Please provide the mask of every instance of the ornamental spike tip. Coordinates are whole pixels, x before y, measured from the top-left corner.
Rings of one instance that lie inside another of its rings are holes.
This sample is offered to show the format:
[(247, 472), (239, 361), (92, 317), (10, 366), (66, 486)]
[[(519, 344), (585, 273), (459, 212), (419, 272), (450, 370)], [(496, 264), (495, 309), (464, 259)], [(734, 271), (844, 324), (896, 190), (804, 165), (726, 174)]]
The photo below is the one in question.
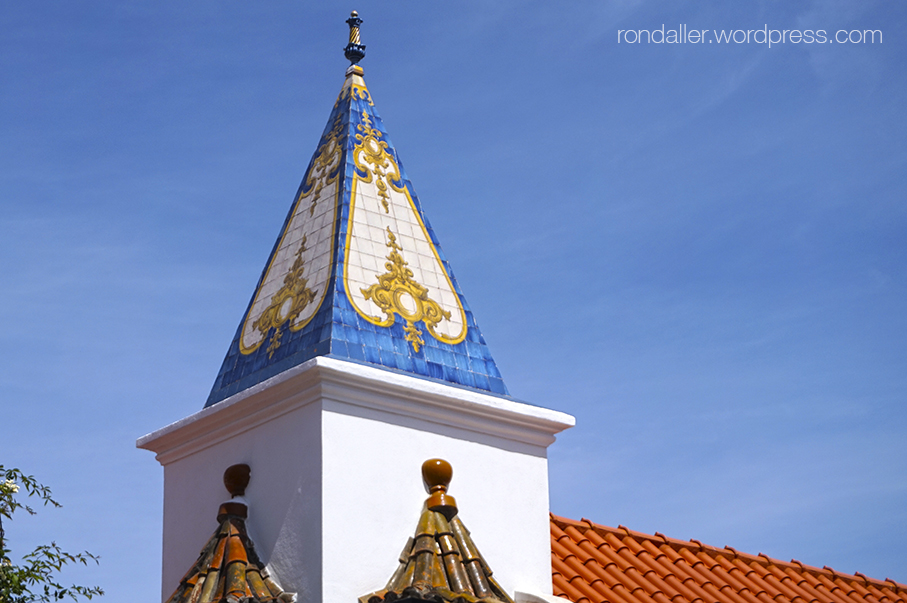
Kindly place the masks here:
[(356, 65), (365, 55), (365, 45), (361, 44), (359, 27), (363, 21), (358, 15), (357, 11), (354, 10), (346, 21), (350, 28), (348, 45), (344, 49), (345, 57), (350, 61), (351, 65)]

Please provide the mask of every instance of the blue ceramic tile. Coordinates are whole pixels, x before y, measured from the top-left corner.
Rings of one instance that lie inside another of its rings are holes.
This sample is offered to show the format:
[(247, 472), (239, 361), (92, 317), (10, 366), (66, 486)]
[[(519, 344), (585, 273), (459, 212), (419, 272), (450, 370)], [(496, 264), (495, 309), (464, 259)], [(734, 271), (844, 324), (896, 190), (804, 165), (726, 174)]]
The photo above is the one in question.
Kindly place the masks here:
[(412, 346), (404, 339), (394, 338), (393, 343), (396, 353), (403, 355), (408, 355)]
[(460, 383), (469, 387), (476, 387), (476, 382), (474, 376), (471, 372), (467, 371), (459, 371)]
[(428, 367), (426, 361), (421, 358), (415, 357), (411, 358), (414, 372), (420, 375), (428, 376), (429, 374)]
[(334, 339), (330, 345), (330, 353), (337, 356), (348, 357), (350, 356), (346, 342)]
[(311, 330), (306, 331), (308, 332), (303, 332), (299, 340), (299, 344), (301, 348), (311, 347), (315, 343), (315, 339), (314, 334)]
[(467, 370), (469, 369), (467, 357), (462, 354), (454, 353), (453, 356), (455, 363), (456, 368), (460, 370)]
[(378, 353), (379, 351), (380, 364), (387, 367), (392, 368), (397, 368), (395, 359), (395, 355), (393, 351), (379, 348)]
[(343, 330), (347, 342), (356, 344), (360, 344), (362, 343), (359, 336), (359, 331), (355, 327), (345, 326)]
[(444, 361), (440, 351), (432, 345), (433, 346), (426, 346), (423, 348), (425, 352), (425, 357), (430, 363), (443, 364)]
[(501, 376), (494, 362), (490, 361), (486, 361), (486, 366), (488, 373), (491, 378), (496, 378), (501, 381)]
[(442, 365), (431, 362), (427, 363), (429, 376), (438, 379), (444, 379), (444, 371)]
[(394, 348), (393, 342), (391, 338), (386, 329), (381, 329), (375, 333), (378, 344), (378, 347), (383, 350), (393, 350)]
[(475, 384), (476, 388), (486, 390), (490, 390), (488, 378), (484, 373), (473, 373), (472, 377), (473, 377)]
[(414, 363), (412, 358), (408, 355), (398, 354), (396, 358), (397, 368), (404, 371), (409, 372), (414, 372)]
[(377, 348), (365, 346), (364, 349), (365, 360), (370, 363), (377, 364), (381, 364), (381, 360)]
[(506, 390), (504, 387), (503, 381), (501, 379), (493, 378), (489, 378), (490, 390), (496, 393), (502, 394), (506, 394)]
[(343, 309), (341, 313), (344, 325), (356, 326), (358, 325), (357, 316), (356, 312), (351, 309)]
[(355, 360), (362, 361), (366, 360), (362, 345), (349, 343), (347, 344), (349, 355), (349, 357)]
[(469, 357), (468, 362), (467, 370), (474, 373), (485, 373), (485, 369), (484, 362), (480, 359)]
[(359, 330), (359, 335), (363, 344), (367, 347), (370, 347), (376, 349), (378, 348), (377, 339), (375, 333), (369, 330), (361, 329), (363, 330)]
[(440, 353), (443, 360), (443, 364), (447, 366), (451, 367), (455, 366), (455, 362), (453, 357), (454, 355), (450, 352), (446, 350), (440, 350)]

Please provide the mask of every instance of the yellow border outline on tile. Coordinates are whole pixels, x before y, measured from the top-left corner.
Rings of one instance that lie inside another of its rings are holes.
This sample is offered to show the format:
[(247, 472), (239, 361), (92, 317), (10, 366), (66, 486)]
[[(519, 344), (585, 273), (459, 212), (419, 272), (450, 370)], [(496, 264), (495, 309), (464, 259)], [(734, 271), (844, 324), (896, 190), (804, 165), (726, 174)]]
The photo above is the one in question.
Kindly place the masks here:
[[(465, 339), (468, 329), (468, 325), (459, 295), (454, 287), (445, 267), (439, 256), (420, 214), (411, 197), (407, 185), (403, 182), (402, 190), (420, 227), (426, 242), (431, 249), (437, 263), (446, 280), (450, 290), (456, 300), (456, 305), (461, 318), (462, 328), (460, 334), (454, 337), (450, 337), (434, 332), (433, 328), (428, 328), (430, 334), (440, 341), (450, 344), (457, 344)], [(359, 315), (369, 322), (378, 326), (389, 327), (394, 323), (393, 315), (382, 320), (368, 314), (358, 307), (350, 292), (350, 287), (348, 275), (349, 259), (353, 228), (353, 221), (356, 205), (357, 184), (359, 180), (371, 182), (371, 173), (367, 179), (361, 178), (355, 169), (350, 195), (350, 207), (347, 228), (347, 234), (344, 249), (344, 271), (343, 280), (348, 300)], [(385, 151), (388, 160), (392, 163), (396, 173), (400, 173), (399, 167), (391, 154)], [(360, 144), (352, 149), (354, 166), (356, 162), (356, 157), (362, 145)], [(397, 186), (392, 185), (396, 192)]]
[[(343, 165), (343, 148), (341, 144), (343, 137), (339, 137), (339, 132), (333, 131), (328, 139), (320, 146), (315, 155), (317, 157), (321, 151), (326, 150), (328, 143), (334, 142), (339, 156), (337, 168), (338, 172), (334, 179), (326, 184), (334, 183), (336, 187), (331, 210), (332, 216), (330, 228), (328, 262), (328, 274), (316, 305), (311, 315), (303, 322), (295, 325), (291, 324), (288, 328), (295, 333), (306, 326), (314, 317), (323, 302), (330, 283), (333, 259), (334, 232), (336, 227), (337, 217), (338, 199), (343, 187), (339, 184), (344, 176), (342, 169)], [(282, 232), (273, 256), (270, 260), (264, 276), (245, 317), (239, 335), (239, 350), (244, 356), (255, 352), (268, 338), (265, 334), (257, 344), (248, 347), (244, 345), (243, 338), (247, 325), (251, 319), (250, 314), (260, 296), (262, 287), (268, 282), (268, 277), (286, 236), (295, 219), (301, 214), (300, 209), (303, 200), (307, 198), (316, 188), (312, 187), (308, 193), (301, 192), (294, 205), (286, 227)], [(307, 182), (310, 175), (308, 171), (303, 182)], [(312, 162), (313, 168), (316, 162)]]

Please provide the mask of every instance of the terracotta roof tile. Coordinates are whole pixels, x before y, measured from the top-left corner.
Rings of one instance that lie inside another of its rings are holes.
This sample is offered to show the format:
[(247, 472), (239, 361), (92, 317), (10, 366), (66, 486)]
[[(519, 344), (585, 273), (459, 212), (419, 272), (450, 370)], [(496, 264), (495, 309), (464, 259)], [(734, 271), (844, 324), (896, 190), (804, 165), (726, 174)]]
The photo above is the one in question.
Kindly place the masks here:
[[(217, 519), (220, 525), (201, 551), (198, 559), (181, 580), (179, 586), (168, 599), (167, 603), (285, 603), (295, 602), (296, 594), (284, 592), (268, 574), (267, 570), (255, 551), (254, 545), (247, 534), (245, 525), (248, 509), (242, 498), (234, 498), (220, 506)], [(245, 465), (234, 465), (227, 469), (224, 478), (225, 484), (232, 495), (241, 497), (249, 479), (249, 468)]]
[(741, 553), (730, 547), (719, 549), (694, 540), (687, 542), (669, 538), (661, 534), (650, 535), (630, 530), (622, 526), (614, 528), (596, 524), (588, 520), (576, 521), (551, 515), (552, 574), (554, 594), (576, 603), (907, 603), (907, 586), (890, 580), (875, 580), (858, 573), (854, 575), (841, 574), (827, 567), (819, 569), (796, 561), (785, 562), (765, 556)]
[(203, 549), (197, 561), (183, 578), (174, 593), (167, 599), (167, 603), (182, 603), (190, 601), (204, 601), (221, 602), (247, 600), (251, 603), (266, 603), (294, 600), (290, 594), (286, 593), (269, 577), (264, 565), (255, 552), (253, 544), (246, 533), (244, 517), (223, 512), (226, 505), (222, 505), (219, 517), (221, 524)]

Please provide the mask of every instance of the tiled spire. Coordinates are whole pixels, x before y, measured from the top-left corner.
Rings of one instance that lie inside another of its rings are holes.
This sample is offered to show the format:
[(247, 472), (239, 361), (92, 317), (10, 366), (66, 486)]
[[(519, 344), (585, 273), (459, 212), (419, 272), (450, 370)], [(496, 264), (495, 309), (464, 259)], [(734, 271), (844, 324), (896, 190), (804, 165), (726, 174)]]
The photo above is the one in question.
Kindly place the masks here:
[[(354, 64), (347, 68), (345, 81), (261, 277), (220, 370), (206, 405), (211, 405), (316, 356), (326, 355), (381, 367), (501, 395), (508, 393), (469, 307), (410, 182), (364, 82), (362, 68)], [(349, 20), (351, 40), (344, 53), (355, 64), (365, 55), (358, 28), (362, 21), (355, 12)]]
[(494, 578), (490, 567), (482, 556), (459, 517), (456, 502), (446, 491), (452, 475), (451, 465), (442, 459), (430, 459), (422, 465), (423, 479), (431, 494), (420, 517), (414, 536), (408, 540), (399, 558), (399, 565), (384, 589), (359, 598), (360, 603), (422, 602), (445, 603), (514, 603)]
[(285, 593), (269, 575), (264, 565), (258, 557), (244, 525), (249, 510), (242, 496), (249, 481), (250, 473), (248, 465), (233, 465), (227, 469), (224, 475), (224, 483), (233, 498), (220, 506), (217, 518), (220, 525), (203, 549), (197, 561), (182, 579), (173, 594), (167, 599), (167, 603), (236, 603), (240, 601), (251, 603), (291, 603), (297, 599), (294, 593)]

